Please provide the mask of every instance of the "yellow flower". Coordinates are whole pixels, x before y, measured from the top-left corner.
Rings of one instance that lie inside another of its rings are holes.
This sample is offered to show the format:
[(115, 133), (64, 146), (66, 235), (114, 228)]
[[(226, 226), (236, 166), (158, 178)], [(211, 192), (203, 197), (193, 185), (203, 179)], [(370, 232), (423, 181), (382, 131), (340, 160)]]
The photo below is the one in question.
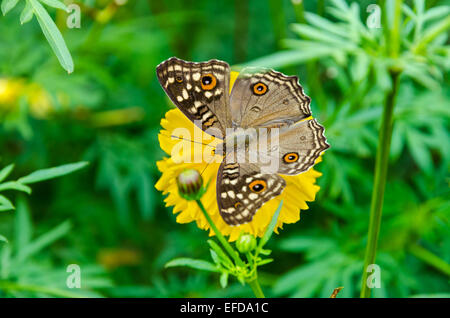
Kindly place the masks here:
[(38, 84), (32, 82), (28, 87), (27, 94), (30, 107), (30, 111), (33, 116), (37, 118), (44, 119), (50, 115), (54, 109), (51, 99), (50, 94), (42, 87)]
[(25, 86), (22, 80), (5, 78), (0, 78), (0, 108), (8, 109), (13, 107), (12, 104), (16, 103), (16, 102)]
[[(202, 161), (197, 163), (190, 160), (184, 160), (189, 154), (180, 152), (177, 154), (157, 162), (158, 168), (163, 174), (154, 187), (168, 195), (165, 199), (166, 206), (173, 206), (173, 213), (178, 214), (176, 219), (177, 223), (187, 223), (195, 221), (198, 227), (205, 230), (209, 230), (209, 235), (213, 237), (214, 233), (195, 201), (187, 201), (179, 196), (176, 179), (180, 172), (188, 168), (200, 171), (206, 183), (210, 181), (209, 187), (202, 198), (202, 202), (220, 232), (225, 236), (229, 236), (229, 241), (235, 241), (242, 232), (261, 237), (264, 233), (271, 219), (281, 200), (285, 201), (275, 228), (276, 233), (285, 224), (298, 222), (300, 218), (300, 210), (308, 209), (307, 201), (314, 201), (316, 193), (321, 189), (315, 184), (317, 179), (322, 174), (312, 168), (301, 174), (294, 176), (282, 175), (286, 182), (286, 186), (281, 195), (265, 203), (256, 213), (251, 222), (238, 226), (231, 226), (225, 223), (219, 213), (216, 198), (216, 178), (220, 163), (214, 161), (210, 163)], [(159, 135), (160, 147), (170, 156), (175, 146), (185, 149), (191, 149), (191, 154), (199, 150), (203, 153), (222, 141), (204, 133), (196, 126), (178, 109), (172, 109), (166, 113), (165, 118), (161, 120), (162, 129)], [(181, 127), (187, 129), (191, 136), (203, 136), (202, 143), (194, 143), (188, 140), (171, 139), (174, 130)], [(230, 87), (233, 85), (238, 73), (232, 71)], [(318, 158), (317, 163), (322, 159)]]
[(0, 110), (11, 111), (18, 110), (18, 105), (19, 99), (23, 96), (25, 96), (29, 104), (30, 112), (34, 117), (44, 119), (53, 111), (53, 105), (49, 94), (41, 85), (34, 83), (26, 84), (23, 79), (7, 78), (0, 78)]

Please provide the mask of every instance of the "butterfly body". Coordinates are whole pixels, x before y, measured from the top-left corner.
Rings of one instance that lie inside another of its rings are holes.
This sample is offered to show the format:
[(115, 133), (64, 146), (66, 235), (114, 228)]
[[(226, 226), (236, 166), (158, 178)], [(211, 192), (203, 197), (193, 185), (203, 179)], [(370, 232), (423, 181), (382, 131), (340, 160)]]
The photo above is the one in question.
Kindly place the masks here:
[(250, 222), (257, 211), (264, 203), (281, 194), (287, 182), (280, 175), (296, 175), (311, 168), (321, 153), (329, 147), (323, 134), (324, 129), (316, 120), (311, 118), (310, 98), (304, 94), (296, 76), (287, 76), (274, 70), (247, 68), (241, 71), (234, 84), (230, 95), (230, 68), (227, 63), (216, 60), (198, 63), (190, 62), (175, 58), (170, 58), (157, 66), (157, 75), (161, 85), (174, 104), (192, 121), (205, 132), (223, 140), (216, 148), (216, 153), (224, 156), (217, 175), (216, 195), (219, 211), (225, 222), (230, 225), (238, 225)]

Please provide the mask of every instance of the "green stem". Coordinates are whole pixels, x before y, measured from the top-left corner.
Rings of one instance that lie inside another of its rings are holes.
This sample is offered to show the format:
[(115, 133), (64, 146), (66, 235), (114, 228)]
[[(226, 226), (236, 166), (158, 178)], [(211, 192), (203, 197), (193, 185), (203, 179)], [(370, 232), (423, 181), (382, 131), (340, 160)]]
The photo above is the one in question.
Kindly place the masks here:
[(200, 200), (196, 200), (197, 203), (200, 208), (200, 209), (207, 220), (211, 228), (212, 228), (220, 242), (227, 251), (229, 254), (235, 261), (238, 266), (244, 267), (245, 265), (241, 259), (240, 258), (238, 254), (232, 247), (217, 228), (209, 215)]
[(397, 0), (395, 1), (394, 10), (394, 17), (393, 24), (391, 27), (391, 34), (390, 32), (391, 37), (390, 41), (391, 47), (391, 56), (394, 58), (398, 57), (401, 42), (400, 38), (401, 22), (401, 11), (403, 1), (401, 0)]
[(292, 6), (293, 6), (296, 17), (296, 21), (299, 23), (305, 23), (304, 10), (303, 1), (291, 1)]
[(385, 102), (379, 136), (375, 167), (375, 173), (372, 197), (370, 215), (368, 237), (363, 272), (362, 287), (360, 297), (365, 298), (370, 297), (370, 293), (371, 289), (366, 284), (368, 273), (366, 270), (369, 265), (375, 263), (377, 244), (380, 229), (384, 194), (385, 189), (391, 138), (392, 134), (393, 120), (393, 111), (395, 104), (395, 100), (398, 90), (399, 80), (399, 72), (391, 70), (390, 73), (393, 85), (392, 89), (389, 93)]
[[(222, 245), (233, 259), (234, 259), (236, 264), (241, 267), (245, 268), (245, 265), (239, 256), (239, 255), (232, 247), (217, 228), (209, 215), (200, 200), (195, 200), (200, 208), (200, 209), (207, 220), (211, 228), (212, 228)], [(247, 281), (253, 292), (257, 298), (264, 298), (264, 295), (262, 291), (258, 281), (256, 272), (255, 271), (254, 279)]]
[(265, 297), (261, 288), (258, 281), (257, 277), (256, 277), (252, 280), (247, 282), (251, 288), (253, 292), (257, 298), (265, 298)]

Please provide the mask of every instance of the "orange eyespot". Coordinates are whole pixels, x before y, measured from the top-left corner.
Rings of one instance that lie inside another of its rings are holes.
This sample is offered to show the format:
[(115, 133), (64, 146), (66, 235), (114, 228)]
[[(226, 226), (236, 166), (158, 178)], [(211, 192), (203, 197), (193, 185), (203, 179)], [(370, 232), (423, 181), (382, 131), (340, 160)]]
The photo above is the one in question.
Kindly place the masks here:
[(239, 202), (236, 202), (234, 205), (235, 208), (238, 208), (243, 205)]
[(204, 90), (211, 90), (215, 87), (217, 83), (217, 79), (216, 78), (213, 74), (209, 73), (207, 74), (202, 75), (201, 80), (201, 85)]
[(268, 90), (268, 89), (267, 85), (261, 82), (257, 82), (259, 83), (254, 84), (252, 89), (254, 94), (259, 95), (264, 95)]
[(292, 152), (293, 153), (288, 153), (283, 156), (283, 158), (284, 162), (288, 163), (292, 163), (297, 161), (299, 158), (299, 157), (298, 153)]
[(179, 75), (175, 77), (175, 79), (178, 83), (182, 83), (183, 81), (183, 77)]
[(263, 180), (255, 180), (251, 182), (249, 186), (250, 190), (255, 193), (259, 193), (263, 191), (267, 188), (267, 183)]

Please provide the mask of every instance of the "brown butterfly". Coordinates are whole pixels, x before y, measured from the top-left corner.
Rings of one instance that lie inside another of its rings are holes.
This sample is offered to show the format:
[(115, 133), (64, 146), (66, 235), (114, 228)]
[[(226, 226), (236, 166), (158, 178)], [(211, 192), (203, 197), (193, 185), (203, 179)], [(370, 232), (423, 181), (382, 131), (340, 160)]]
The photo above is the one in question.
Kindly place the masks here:
[[(281, 194), (286, 185), (285, 180), (279, 175), (296, 175), (306, 171), (313, 166), (319, 155), (329, 147), (323, 134), (324, 129), (315, 119), (311, 119), (310, 99), (303, 91), (296, 76), (287, 76), (275, 70), (246, 68), (240, 72), (229, 95), (230, 75), (230, 67), (226, 62), (215, 60), (199, 63), (189, 62), (173, 57), (160, 64), (157, 68), (157, 74), (160, 84), (174, 104), (192, 121), (204, 131), (224, 140), (222, 148), (226, 153), (218, 171), (216, 190), (217, 201), (220, 213), (226, 223), (230, 225), (238, 225), (250, 222), (257, 211), (264, 203)], [(269, 147), (260, 147), (263, 134)], [(275, 163), (275, 168), (267, 169), (267, 162)], [(232, 143), (239, 139), (243, 142), (236, 144)], [(256, 161), (249, 160), (253, 156), (257, 157)], [(253, 133), (248, 133), (251, 128)]]

